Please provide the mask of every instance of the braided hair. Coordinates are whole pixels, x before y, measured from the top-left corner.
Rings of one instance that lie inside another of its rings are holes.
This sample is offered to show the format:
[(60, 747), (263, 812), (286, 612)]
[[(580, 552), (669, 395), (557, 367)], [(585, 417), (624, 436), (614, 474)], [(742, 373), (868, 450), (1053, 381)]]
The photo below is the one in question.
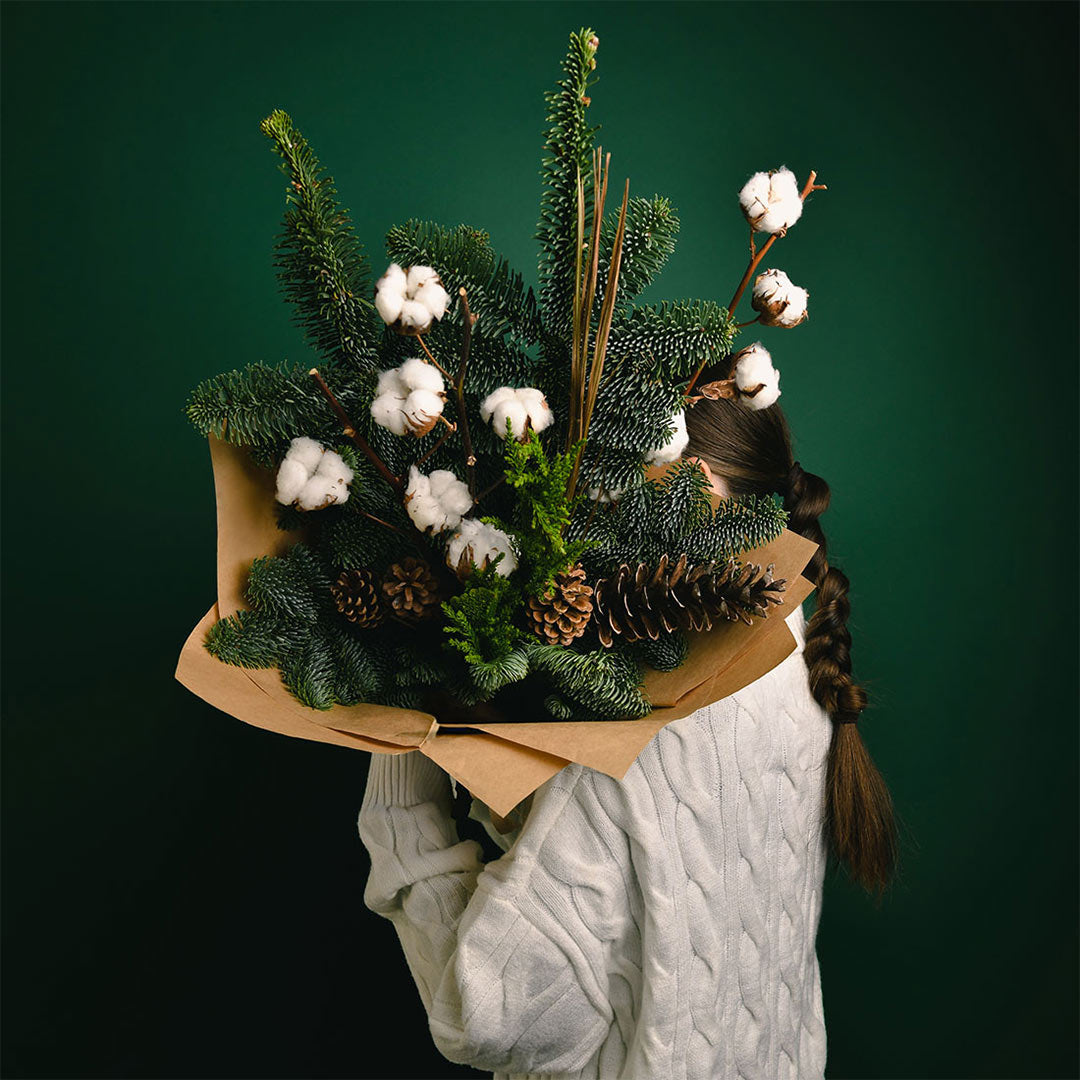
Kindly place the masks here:
[[(816, 585), (816, 609), (807, 626), (804, 656), (812, 694), (833, 721), (833, 732), (828, 755), (826, 787), (826, 815), (832, 852), (847, 868), (851, 876), (871, 892), (881, 893), (890, 881), (896, 861), (896, 832), (890, 794), (858, 731), (857, 721), (867, 703), (866, 691), (852, 679), (851, 636), (847, 624), (850, 609), (848, 577), (828, 561), (826, 539), (819, 522), (830, 502), (830, 489), (822, 478), (806, 471), (793, 458), (789, 426), (778, 404), (758, 411), (724, 399), (703, 399), (687, 412), (688, 454), (703, 459), (733, 495), (780, 493), (789, 516), (789, 528), (819, 545), (803, 574)], [(710, 381), (707, 371), (701, 381)]]

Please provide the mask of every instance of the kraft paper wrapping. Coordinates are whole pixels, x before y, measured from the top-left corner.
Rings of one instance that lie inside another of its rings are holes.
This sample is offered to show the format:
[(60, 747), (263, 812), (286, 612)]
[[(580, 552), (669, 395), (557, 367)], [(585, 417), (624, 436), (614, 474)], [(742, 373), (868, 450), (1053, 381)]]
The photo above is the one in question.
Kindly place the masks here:
[(814, 589), (800, 574), (817, 548), (812, 542), (789, 531), (751, 555), (756, 564), (774, 563), (774, 576), (788, 580), (782, 602), (763, 620), (727, 624), (691, 636), (688, 660), (675, 672), (647, 672), (643, 685), (655, 708), (647, 718), (629, 721), (440, 724), (431, 713), (376, 705), (335, 706), (325, 712), (302, 706), (283, 685), (276, 669), (245, 669), (221, 663), (204, 649), (205, 632), (219, 619), (245, 607), (244, 594), (250, 564), (256, 556), (283, 553), (298, 537), (276, 528), (273, 473), (254, 464), (245, 450), (209, 437), (217, 501), (217, 600), (190, 633), (180, 655), (175, 677), (193, 693), (224, 712), (251, 725), (289, 736), (392, 755), (419, 749), (501, 817), (572, 761), (621, 779), (644, 748), (665, 725), (739, 690), (767, 673), (795, 650), (795, 641), (784, 620)]

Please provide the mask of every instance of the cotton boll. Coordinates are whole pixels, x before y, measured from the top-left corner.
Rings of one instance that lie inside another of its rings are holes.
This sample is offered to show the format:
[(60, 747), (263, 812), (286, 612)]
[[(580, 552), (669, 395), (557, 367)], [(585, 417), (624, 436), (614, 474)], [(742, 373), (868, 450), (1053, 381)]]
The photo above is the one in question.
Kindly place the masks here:
[(381, 372), (378, 377), (376, 395), (395, 394), (403, 398), (407, 395), (408, 391), (401, 378), (401, 368), (395, 368)]
[(480, 409), (481, 418), (486, 422), (490, 421), (496, 407), (506, 401), (514, 399), (516, 392), (512, 387), (500, 387), (488, 395), (481, 404)]
[(276, 488), (276, 497), (278, 502), (287, 505), (293, 503), (298, 497), (309, 477), (308, 471), (300, 461), (286, 457), (282, 462), (277, 473)]
[(674, 428), (674, 432), (666, 443), (648, 455), (647, 461), (651, 463), (664, 464), (676, 461), (681, 457), (689, 442), (689, 436), (687, 430), (685, 409), (676, 414), (670, 421)]
[(753, 229), (768, 233), (775, 233), (791, 227), (801, 216), (803, 205), (797, 181), (793, 173), (788, 168), (782, 168), (771, 173), (755, 173), (740, 192), (739, 201), (744, 215)]
[[(758, 342), (736, 353), (733, 377), (739, 393), (739, 400), (749, 408), (756, 410), (766, 408), (774, 403), (780, 395), (779, 386), (779, 372), (774, 369), (769, 352)], [(763, 387), (754, 394), (755, 387)], [(745, 392), (750, 390), (752, 397)]]
[(506, 439), (508, 421), (512, 437), (516, 440), (520, 440), (524, 436), (528, 413), (526, 408), (516, 397), (509, 400), (504, 401), (495, 408), (492, 415), (492, 425), (498, 437)]
[(376, 285), (375, 305), (380, 316), (387, 325), (396, 322), (401, 314), (402, 307), (406, 299), (407, 281), (405, 273), (397, 263), (390, 265)]
[(323, 455), (315, 474), (321, 475), (340, 483), (345, 484), (351, 483), (354, 474), (338, 453), (328, 449)]
[(389, 291), (381, 290), (376, 292), (375, 305), (378, 313), (385, 323), (390, 324), (394, 323), (400, 318), (405, 300), (404, 295)]
[(408, 433), (409, 429), (403, 406), (405, 401), (404, 397), (395, 393), (387, 393), (374, 398), (370, 408), (371, 416), (378, 425), (390, 431), (393, 435), (402, 436)]
[(431, 431), (443, 411), (444, 399), (438, 394), (423, 389), (412, 391), (401, 406), (401, 410), (413, 434), (421, 437)]
[(296, 501), (300, 509), (308, 511), (323, 509), (334, 502), (336, 498), (334, 481), (317, 473), (306, 482)]
[(510, 537), (503, 531), (474, 519), (463, 520), (457, 531), (450, 539), (447, 550), (447, 564), (463, 580), (469, 576), (474, 564), (482, 570), (501, 556), (495, 568), (498, 576), (507, 577), (517, 568), (517, 560)]
[(435, 366), (420, 358), (412, 358), (407, 360), (395, 371), (402, 386), (410, 390), (427, 390), (437, 394), (444, 393), (445, 385), (442, 375)]
[[(450, 470), (436, 470), (430, 474), (430, 489), (432, 494), (451, 516), (456, 514), (459, 519), (472, 508), (473, 501), (466, 484), (461, 481)], [(456, 527), (456, 521), (449, 527)]]
[(414, 265), (407, 270), (407, 290), (409, 299), (415, 299), (418, 290), (430, 283), (439, 283), (439, 277), (437, 271), (430, 266)]
[(517, 400), (526, 407), (530, 427), (538, 433), (546, 429), (554, 421), (554, 416), (542, 392), (534, 388), (523, 388), (516, 391)]
[(763, 325), (790, 328), (798, 325), (808, 317), (808, 291), (794, 285), (784, 271), (771, 269), (756, 278), (751, 301), (753, 309), (759, 312), (759, 322)]
[(402, 305), (399, 319), (401, 327), (405, 330), (420, 332), (426, 331), (430, 326), (432, 319), (431, 313), (426, 306), (416, 300), (405, 300)]
[(775, 383), (771, 385), (767, 384), (752, 397), (741, 397), (742, 403), (747, 407), (753, 410), (760, 410), (768, 407), (775, 403), (781, 395), (779, 387), (779, 373), (775, 372)]
[(376, 290), (400, 294), (404, 299), (407, 289), (407, 275), (399, 264), (391, 263), (380, 279), (376, 282)]
[(414, 299), (425, 306), (434, 319), (440, 320), (446, 312), (449, 302), (449, 295), (438, 281), (432, 281), (425, 284), (417, 290)]
[(299, 437), (293, 439), (286, 454), (287, 459), (299, 462), (305, 469), (309, 475), (317, 468), (324, 451), (322, 444), (315, 440), (308, 437)]

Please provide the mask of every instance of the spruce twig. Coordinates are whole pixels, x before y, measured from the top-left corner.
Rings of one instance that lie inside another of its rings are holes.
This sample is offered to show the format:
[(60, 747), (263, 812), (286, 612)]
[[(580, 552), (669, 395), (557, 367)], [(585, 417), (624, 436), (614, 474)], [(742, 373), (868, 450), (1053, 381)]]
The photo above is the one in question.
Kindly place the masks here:
[(464, 384), (470, 351), (472, 327), (476, 317), (471, 313), (468, 302), (466, 289), (462, 286), (459, 290), (463, 315), (463, 331), (461, 355), (455, 386), (465, 460), (468, 488), (470, 495), (474, 495), (476, 459), (471, 440), (464, 395)]
[(393, 474), (363, 436), (356, 430), (347, 414), (327, 385), (315, 367), (308, 372), (342, 424), (343, 432), (368, 458), (383, 478), (397, 490), (401, 490), (404, 486), (402, 479)]

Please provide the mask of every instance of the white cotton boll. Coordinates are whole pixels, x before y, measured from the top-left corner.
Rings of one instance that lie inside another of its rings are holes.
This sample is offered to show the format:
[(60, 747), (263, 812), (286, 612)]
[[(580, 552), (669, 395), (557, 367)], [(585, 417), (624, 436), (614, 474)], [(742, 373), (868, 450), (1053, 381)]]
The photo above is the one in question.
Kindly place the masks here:
[(440, 320), (446, 312), (449, 302), (449, 295), (438, 281), (431, 281), (418, 289), (414, 298), (418, 302), (424, 305), (434, 319)]
[(755, 230), (772, 234), (791, 227), (801, 216), (803, 205), (797, 181), (793, 173), (788, 168), (782, 168), (771, 173), (755, 173), (741, 191), (739, 196), (740, 206), (746, 219)]
[(334, 481), (317, 473), (307, 481), (297, 499), (297, 504), (301, 509), (310, 511), (322, 509), (334, 502), (336, 497)]
[(395, 371), (402, 386), (408, 390), (427, 390), (437, 394), (443, 393), (445, 389), (445, 384), (441, 373), (431, 364), (420, 358), (409, 358)]
[(288, 505), (294, 502), (300, 494), (309, 477), (309, 473), (302, 462), (286, 457), (280, 465), (277, 475), (276, 497), (278, 502)]
[[(754, 410), (765, 409), (774, 403), (780, 395), (779, 384), (779, 372), (773, 367), (770, 354), (760, 343), (756, 343), (737, 353), (733, 376), (737, 388), (740, 392), (739, 399), (745, 406)], [(752, 391), (759, 386), (763, 387), (749, 397), (744, 391)]]
[(373, 420), (380, 426), (390, 431), (394, 435), (403, 436), (409, 432), (408, 423), (403, 410), (405, 398), (397, 393), (385, 393), (375, 398), (371, 404), (370, 411)]
[(322, 444), (315, 440), (308, 437), (299, 437), (293, 439), (286, 454), (287, 459), (299, 462), (306, 470), (309, 475), (315, 471), (320, 461), (324, 451)]
[(512, 436), (515, 440), (519, 440), (524, 436), (528, 413), (526, 408), (516, 397), (499, 404), (494, 410), (492, 416), (492, 426), (496, 434), (501, 438), (505, 439), (507, 434), (507, 425), (509, 421)]
[(527, 411), (530, 426), (538, 433), (546, 429), (554, 421), (554, 415), (547, 402), (543, 392), (535, 388), (523, 388), (516, 391), (517, 400), (524, 405)]
[(421, 332), (426, 331), (432, 322), (431, 312), (420, 302), (413, 300), (405, 300), (400, 311), (399, 320), (403, 329)]
[(756, 278), (753, 289), (751, 302), (753, 309), (759, 312), (759, 322), (763, 325), (790, 328), (798, 325), (808, 317), (808, 291), (794, 285), (783, 270), (770, 269)]
[(375, 304), (378, 313), (385, 323), (392, 324), (400, 318), (405, 301), (404, 295), (385, 290), (376, 291)]
[[(472, 508), (473, 501), (466, 484), (461, 481), (450, 470), (436, 470), (430, 474), (430, 491), (450, 516), (456, 515), (459, 519)], [(456, 527), (456, 521), (449, 527)]]
[(486, 422), (490, 421), (496, 407), (506, 401), (514, 399), (516, 392), (512, 387), (500, 387), (489, 394), (481, 404), (480, 409), (481, 418)]
[(408, 269), (407, 276), (407, 290), (409, 299), (415, 299), (417, 291), (429, 283), (433, 282), (437, 283), (439, 279), (436, 271), (431, 266), (415, 265)]
[(378, 377), (376, 395), (395, 394), (404, 398), (408, 391), (401, 379), (401, 368), (395, 368), (381, 372)]
[(376, 290), (400, 294), (404, 299), (407, 289), (407, 275), (399, 264), (391, 263), (376, 284)]
[(463, 520), (457, 531), (450, 539), (447, 550), (447, 565), (463, 579), (469, 576), (474, 565), (483, 570), (502, 554), (496, 566), (496, 574), (507, 578), (518, 566), (517, 560), (510, 537), (503, 531), (474, 519)]
[(323, 455), (316, 471), (316, 475), (321, 475), (344, 484), (350, 483), (353, 479), (353, 472), (336, 451), (327, 450)]
[(742, 402), (745, 406), (753, 410), (761, 410), (774, 404), (782, 394), (779, 388), (779, 373), (775, 372), (775, 381), (772, 385), (767, 384), (756, 394), (752, 397), (742, 397)]
[(592, 487), (587, 490), (586, 495), (588, 499), (604, 504), (617, 502), (620, 497), (624, 494), (625, 489), (621, 488), (612, 488), (608, 489), (597, 487)]
[(647, 461), (651, 463), (663, 464), (674, 462), (680, 458), (688, 445), (689, 437), (687, 430), (685, 409), (672, 417), (670, 423), (674, 426), (674, 431), (667, 442), (662, 446), (648, 455)]
[(444, 408), (444, 397), (427, 390), (414, 390), (407, 397), (401, 407), (403, 413), (413, 433), (419, 436), (428, 433), (433, 428)]
[(398, 264), (392, 263), (376, 284), (375, 304), (380, 317), (388, 324), (394, 323), (400, 317), (403, 304), (406, 300), (407, 280), (405, 272)]

